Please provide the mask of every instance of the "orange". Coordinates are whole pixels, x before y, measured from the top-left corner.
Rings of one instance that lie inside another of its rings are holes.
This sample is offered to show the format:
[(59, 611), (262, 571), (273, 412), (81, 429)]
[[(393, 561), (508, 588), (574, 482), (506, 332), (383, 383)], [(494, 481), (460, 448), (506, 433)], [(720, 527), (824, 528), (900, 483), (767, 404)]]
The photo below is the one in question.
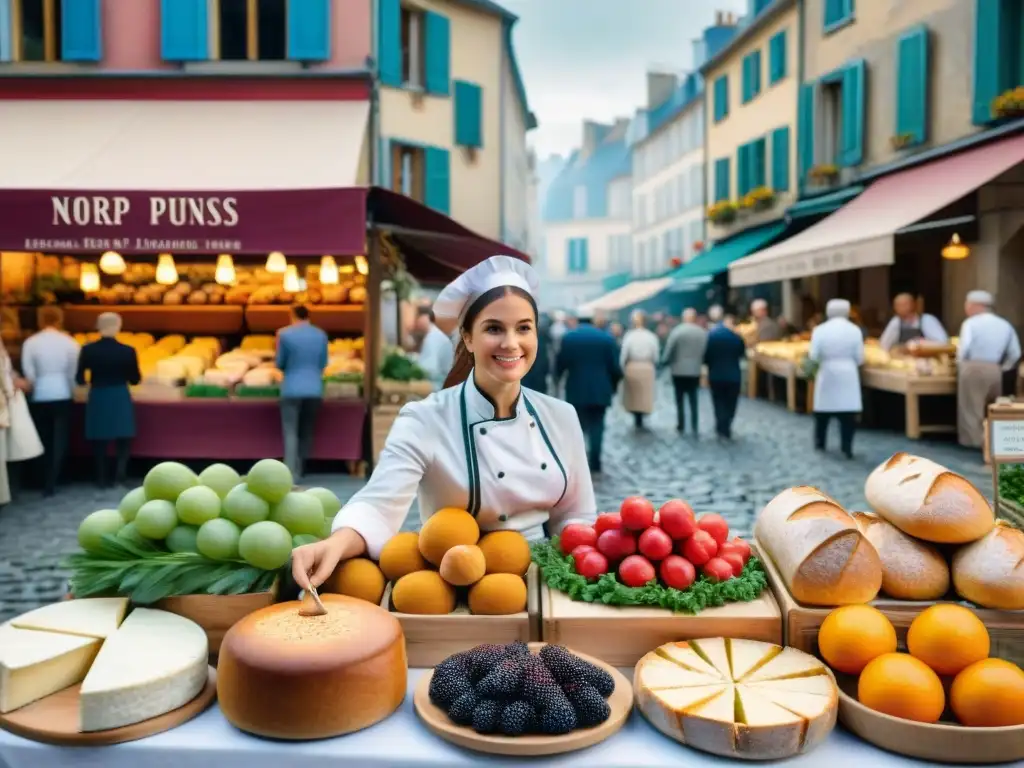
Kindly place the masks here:
[(987, 629), (974, 612), (960, 605), (945, 603), (931, 606), (918, 615), (911, 624), (907, 636), (907, 645), (909, 653), (926, 664), (940, 675), (955, 675), (975, 662), (988, 658), (990, 650), (990, 639)]
[(923, 662), (907, 654), (899, 653), (888, 653), (878, 657), (867, 664), (860, 676), (858, 686), (858, 700), (866, 707), (895, 717), (933, 724), (941, 717), (945, 706), (945, 693), (939, 676)]
[(991, 658), (975, 662), (960, 672), (953, 681), (950, 693), (950, 703), (957, 720), (964, 725), (975, 727), (994, 727), (1024, 725), (1024, 670), (1011, 662), (1000, 659)]
[(897, 637), (894, 627), (887, 617), (876, 608), (866, 605), (850, 605), (834, 609), (825, 619), (819, 631), (818, 644), (821, 657), (835, 670), (852, 675), (859, 674), (870, 661), (884, 654), (896, 652), (897, 646)]

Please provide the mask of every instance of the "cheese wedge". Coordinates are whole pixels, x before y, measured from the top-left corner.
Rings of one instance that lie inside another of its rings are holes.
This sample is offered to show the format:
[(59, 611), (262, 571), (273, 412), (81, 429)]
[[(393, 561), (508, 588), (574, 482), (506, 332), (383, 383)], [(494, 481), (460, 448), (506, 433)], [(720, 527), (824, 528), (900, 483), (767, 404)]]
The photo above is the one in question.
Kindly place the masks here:
[(683, 734), (683, 743), (690, 745), (715, 754), (730, 755), (736, 753), (736, 730), (734, 722), (735, 706), (735, 689), (730, 685), (719, 695), (680, 714), (679, 719)]
[(635, 683), (651, 690), (692, 686), (705, 686), (723, 682), (720, 678), (687, 669), (667, 660), (657, 657), (645, 657), (637, 666), (637, 671), (635, 677)]
[(726, 680), (731, 678), (724, 676), (704, 659), (686, 642), (677, 642), (664, 645), (655, 650), (657, 654), (691, 670)]
[(732, 680), (737, 681), (741, 680), (753, 671), (769, 661), (781, 652), (781, 648), (769, 643), (740, 639), (727, 639)]
[(808, 677), (785, 678), (778, 680), (774, 680), (744, 683), (752, 689), (759, 690), (772, 697), (774, 691), (814, 694), (825, 696), (835, 696), (835, 686), (827, 673)]
[(29, 630), (44, 631), (94, 638), (107, 638), (115, 632), (121, 624), (127, 611), (129, 602), (127, 598), (88, 598), (84, 599), (68, 600), (44, 606), (17, 617), (10, 622), (16, 628)]
[[(775, 690), (767, 691), (761, 689), (757, 692), (774, 703), (802, 717), (807, 723), (802, 739), (803, 745), (823, 742), (836, 724), (838, 708), (838, 696), (834, 686), (829, 695)], [(745, 690), (750, 691), (754, 690), (752, 685)], [(818, 677), (805, 679), (822, 679)]]
[(752, 682), (812, 676), (826, 674), (826, 668), (822, 663), (810, 655), (796, 649), (787, 647), (774, 658), (745, 678), (743, 682)]
[(0, 713), (11, 712), (82, 681), (100, 648), (100, 639), (20, 629), (8, 623), (0, 626)]
[(112, 729), (153, 718), (179, 708), (196, 697), (206, 684), (208, 673), (208, 641), (205, 631), (191, 620), (164, 611), (136, 608), (117, 631), (107, 639), (81, 685), (80, 728), (84, 732)]
[(726, 692), (728, 686), (720, 683), (715, 685), (668, 689), (653, 691), (647, 694), (657, 700), (656, 704), (643, 707), (642, 710), (647, 714), (655, 728), (662, 732), (670, 735), (680, 741), (685, 741), (680, 718), (684, 713), (700, 706)]
[(703, 657), (727, 680), (732, 681), (732, 677), (725, 638), (709, 638), (691, 641), (691, 645), (697, 653)]
[(737, 731), (736, 748), (738, 754), (757, 755), (759, 759), (783, 759), (800, 752), (802, 747), (805, 718), (776, 704), (770, 699), (747, 687), (737, 687), (737, 716), (740, 721)]

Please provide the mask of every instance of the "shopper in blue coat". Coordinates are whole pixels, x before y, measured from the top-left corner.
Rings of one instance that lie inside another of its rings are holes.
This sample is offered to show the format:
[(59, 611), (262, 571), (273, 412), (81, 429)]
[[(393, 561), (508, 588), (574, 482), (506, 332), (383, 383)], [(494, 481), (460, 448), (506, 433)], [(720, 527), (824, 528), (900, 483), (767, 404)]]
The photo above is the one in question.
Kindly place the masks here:
[(715, 324), (708, 333), (704, 361), (707, 367), (709, 388), (711, 393), (716, 425), (716, 433), (720, 439), (729, 440), (732, 436), (732, 424), (736, 414), (742, 379), (741, 362), (746, 356), (746, 346), (743, 339), (723, 322), (723, 311), (719, 305), (709, 308), (709, 319)]

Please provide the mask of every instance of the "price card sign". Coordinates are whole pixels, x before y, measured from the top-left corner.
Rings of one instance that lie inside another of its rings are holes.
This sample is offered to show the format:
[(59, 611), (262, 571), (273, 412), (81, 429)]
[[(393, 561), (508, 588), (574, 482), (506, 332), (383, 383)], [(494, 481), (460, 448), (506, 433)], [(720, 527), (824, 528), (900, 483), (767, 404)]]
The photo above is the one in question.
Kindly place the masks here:
[(1005, 519), (1019, 526), (1024, 526), (1024, 402), (1005, 399), (1001, 399), (989, 406), (988, 413), (987, 436), (989, 453), (993, 470), (994, 490), (993, 497), (998, 517)]
[(991, 450), (993, 458), (997, 460), (1015, 460), (1024, 462), (1024, 419), (1017, 421), (995, 421), (990, 424), (991, 440)]

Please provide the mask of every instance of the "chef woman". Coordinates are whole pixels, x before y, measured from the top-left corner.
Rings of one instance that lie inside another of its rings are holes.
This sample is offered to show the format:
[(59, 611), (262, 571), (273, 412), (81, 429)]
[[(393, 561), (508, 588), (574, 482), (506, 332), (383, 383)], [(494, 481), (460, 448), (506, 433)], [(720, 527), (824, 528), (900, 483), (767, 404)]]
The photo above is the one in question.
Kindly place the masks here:
[(318, 586), (328, 578), (340, 561), (364, 555), (377, 560), (385, 543), (401, 529), (414, 498), (418, 497), (422, 521), (438, 510), (452, 507), (470, 511), (484, 531), (514, 529), (530, 538), (558, 534), (568, 522), (594, 520), (596, 505), (581, 426), (574, 409), (565, 402), (521, 387), (521, 381), (535, 361), (538, 347), (538, 311), (534, 297), (539, 286), (537, 274), (526, 262), (507, 256), (494, 256), (461, 275), (441, 292), (433, 307), (436, 321), (445, 330), (458, 326), (460, 338), (453, 366), (443, 389), (425, 399), (405, 405), (394, 422), (370, 481), (337, 513), (329, 539), (297, 548), (293, 553), (293, 577), (299, 587)]

